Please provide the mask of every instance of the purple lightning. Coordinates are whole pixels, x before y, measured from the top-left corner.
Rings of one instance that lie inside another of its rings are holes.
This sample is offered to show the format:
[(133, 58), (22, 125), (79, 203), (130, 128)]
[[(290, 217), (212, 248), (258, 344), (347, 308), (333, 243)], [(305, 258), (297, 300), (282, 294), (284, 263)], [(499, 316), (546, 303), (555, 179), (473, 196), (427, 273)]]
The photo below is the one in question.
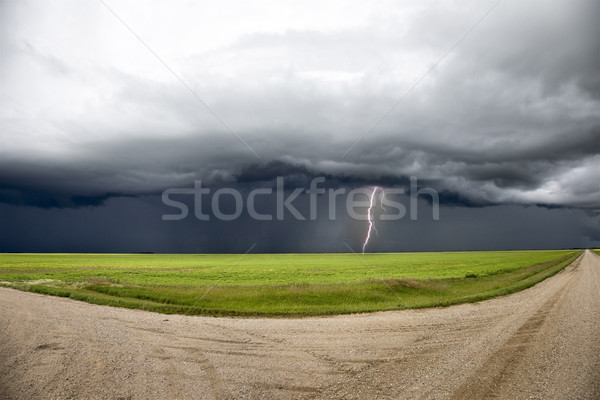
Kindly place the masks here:
[(373, 231), (378, 235), (378, 232), (374, 223), (373, 218), (372, 211), (374, 203), (375, 195), (377, 191), (381, 191), (381, 195), (379, 199), (380, 206), (385, 212), (385, 208), (383, 206), (383, 201), (385, 194), (384, 190), (381, 187), (375, 186), (371, 194), (370, 199), (370, 204), (368, 210), (368, 216), (367, 214), (369, 225), (368, 232), (362, 247), (362, 253), (364, 254), (367, 245), (371, 236), (371, 232)]

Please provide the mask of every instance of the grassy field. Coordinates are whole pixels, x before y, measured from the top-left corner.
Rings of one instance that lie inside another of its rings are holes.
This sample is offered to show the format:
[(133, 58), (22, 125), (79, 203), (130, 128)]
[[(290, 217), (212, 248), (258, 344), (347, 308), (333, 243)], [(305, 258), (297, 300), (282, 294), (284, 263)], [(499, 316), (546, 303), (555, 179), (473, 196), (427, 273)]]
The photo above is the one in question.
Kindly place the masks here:
[(89, 302), (169, 313), (222, 315), (280, 315), (301, 316), (440, 306), (481, 300), (527, 288), (556, 273), (578, 257), (582, 251), (508, 251), (500, 252), (377, 253), (361, 255), (347, 254), (265, 254), (231, 255), (206, 254), (190, 255), (144, 254), (0, 254), (0, 285), (36, 292), (68, 297)]

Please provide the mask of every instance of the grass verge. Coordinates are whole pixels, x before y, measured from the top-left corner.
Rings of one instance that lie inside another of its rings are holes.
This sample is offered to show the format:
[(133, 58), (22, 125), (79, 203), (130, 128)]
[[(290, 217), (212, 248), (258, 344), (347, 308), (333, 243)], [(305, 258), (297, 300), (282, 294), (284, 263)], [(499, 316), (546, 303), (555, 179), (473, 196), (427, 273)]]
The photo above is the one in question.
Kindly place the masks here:
[[(386, 259), (395, 260), (389, 265), (377, 263), (361, 266), (367, 279), (353, 279), (361, 276), (354, 265), (348, 268), (348, 275), (341, 274), (337, 256), (320, 255), (320, 271), (328, 272), (328, 258), (333, 257), (332, 267), (342, 278), (353, 277), (333, 283), (329, 278), (330, 274), (325, 273), (319, 282), (312, 274), (305, 277), (306, 268), (295, 269), (288, 283), (280, 283), (280, 279), (256, 283), (253, 277), (248, 283), (238, 283), (225, 279), (223, 284), (211, 285), (210, 279), (190, 284), (189, 277), (205, 271), (209, 277), (215, 272), (205, 265), (199, 270), (187, 265), (183, 268), (175, 262), (173, 267), (180, 280), (173, 284), (173, 277), (159, 272), (174, 272), (164, 265), (154, 266), (131, 264), (91, 266), (72, 265), (62, 262), (55, 264), (40, 264), (11, 263), (0, 257), (0, 284), (33, 292), (65, 297), (97, 304), (140, 309), (169, 314), (251, 316), (311, 316), (440, 306), (479, 301), (525, 289), (559, 272), (581, 255), (582, 251), (563, 251), (559, 252), (521, 252), (515, 269), (513, 264), (498, 263), (497, 252), (440, 253), (427, 253), (431, 262), (423, 264), (427, 274), (415, 267), (414, 277), (399, 276), (406, 266), (416, 259), (423, 261), (428, 256), (409, 254), (386, 255)], [(447, 260), (456, 260), (457, 254), (467, 260), (488, 259), (487, 263), (464, 263), (449, 269)], [(436, 267), (443, 278), (435, 278)], [(506, 252), (510, 260), (516, 252)], [(275, 261), (268, 264), (269, 268), (277, 265)], [(255, 269), (266, 268), (256, 263)], [(226, 271), (222, 269), (218, 272), (224, 275)], [(78, 278), (70, 280), (64, 276)], [(383, 258), (373, 257), (379, 261)]]

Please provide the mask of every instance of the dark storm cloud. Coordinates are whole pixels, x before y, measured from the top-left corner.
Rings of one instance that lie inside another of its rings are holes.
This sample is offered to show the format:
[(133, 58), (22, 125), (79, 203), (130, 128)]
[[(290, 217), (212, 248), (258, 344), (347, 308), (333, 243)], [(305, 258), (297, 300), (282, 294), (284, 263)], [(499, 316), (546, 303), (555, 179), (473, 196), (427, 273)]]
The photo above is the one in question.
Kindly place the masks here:
[(108, 198), (116, 196), (110, 193), (99, 196), (75, 196), (62, 193), (53, 193), (46, 191), (41, 191), (29, 190), (22, 188), (0, 188), (0, 202), (13, 205), (30, 206), (44, 208), (73, 208), (95, 206), (102, 206)]
[[(132, 198), (110, 198), (104, 207), (55, 210), (19, 207), (0, 203), (0, 215), (3, 227), (0, 231), (0, 251), (77, 252), (233, 252), (244, 253), (256, 242), (253, 252), (348, 252), (344, 242), (356, 250), (360, 249), (365, 232), (364, 221), (352, 221), (342, 214), (335, 222), (323, 217), (314, 221), (257, 221), (242, 217), (234, 223), (214, 220), (202, 222), (189, 218), (182, 221), (161, 221), (161, 215), (168, 211), (157, 196)], [(588, 247), (597, 247), (600, 240), (600, 227), (581, 210), (553, 209), (504, 205), (481, 208), (450, 207), (441, 209), (440, 221), (431, 220), (431, 211), (423, 201), (418, 209), (422, 217), (418, 220), (378, 221), (379, 236), (372, 243), (371, 251), (420, 251), (514, 249)], [(304, 212), (301, 202), (297, 202), (298, 207)]]
[[(2, 2), (2, 90), (0, 122), (0, 203), (61, 210), (97, 208), (160, 195), (165, 189), (191, 187), (196, 179), (211, 187), (232, 187), (248, 190), (257, 186), (273, 186), (277, 176), (285, 177), (286, 186), (306, 187), (315, 176), (326, 177), (325, 187), (353, 188), (372, 185), (409, 188), (410, 177), (418, 177), (420, 186), (437, 189), (442, 205), (495, 210), (520, 206), (578, 208), (592, 214), (600, 209), (600, 52), (599, 3), (592, 0), (562, 1), (502, 2), (423, 79), (408, 96), (371, 131), (373, 126), (495, 2), (431, 5), (422, 2), (327, 4), (304, 2), (269, 5), (277, 19), (264, 14), (261, 7), (230, 3), (226, 24), (218, 7), (191, 5), (189, 9), (125, 2), (113, 8), (201, 99), (201, 103), (103, 7), (79, 2), (45, 6), (30, 2)], [(235, 135), (243, 139), (261, 156), (258, 160)], [(370, 132), (347, 152), (366, 131)], [(148, 10), (143, 19), (137, 10)]]

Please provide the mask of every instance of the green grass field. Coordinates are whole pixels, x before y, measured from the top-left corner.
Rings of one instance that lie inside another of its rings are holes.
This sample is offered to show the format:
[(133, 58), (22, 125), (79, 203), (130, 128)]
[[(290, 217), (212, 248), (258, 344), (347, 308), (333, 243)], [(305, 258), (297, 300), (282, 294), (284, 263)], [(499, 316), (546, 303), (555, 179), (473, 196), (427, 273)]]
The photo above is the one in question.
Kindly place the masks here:
[(190, 255), (142, 254), (0, 254), (0, 285), (35, 292), (62, 296), (94, 303), (141, 309), (166, 313), (225, 315), (303, 316), (440, 306), (481, 300), (527, 288), (556, 273), (576, 259), (582, 251), (562, 251), (449, 252), (427, 253), (319, 254), (267, 254), (229, 255), (207, 254)]

